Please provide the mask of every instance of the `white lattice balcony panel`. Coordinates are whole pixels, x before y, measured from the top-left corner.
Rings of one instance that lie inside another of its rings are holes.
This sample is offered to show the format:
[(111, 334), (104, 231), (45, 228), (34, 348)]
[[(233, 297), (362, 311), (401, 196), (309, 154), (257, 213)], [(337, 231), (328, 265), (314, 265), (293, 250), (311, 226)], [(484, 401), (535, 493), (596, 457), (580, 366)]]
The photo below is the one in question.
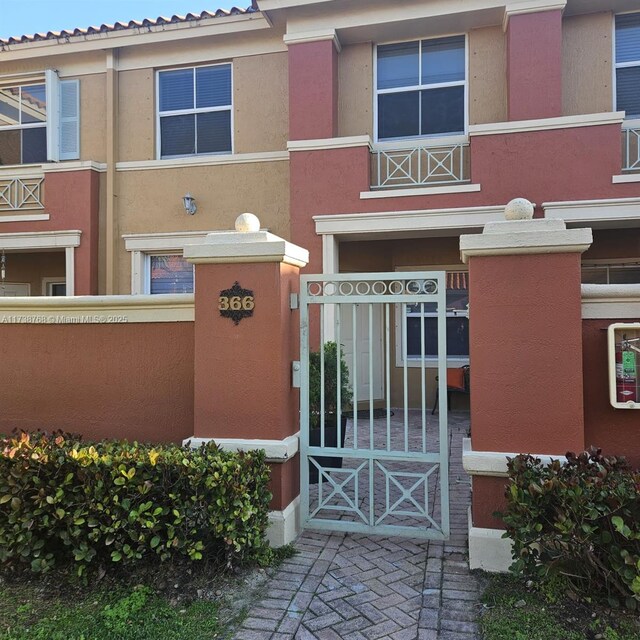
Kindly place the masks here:
[(44, 208), (44, 177), (40, 176), (35, 177), (15, 178), (4, 178), (0, 176), (0, 211), (12, 211), (35, 210)]
[(636, 171), (640, 172), (640, 128), (631, 128), (627, 129), (623, 129), (623, 171)]
[(455, 183), (465, 183), (470, 181), (469, 160), (469, 143), (459, 143), (442, 146), (419, 146), (408, 149), (388, 150), (378, 150), (372, 152), (372, 189), (395, 188), (423, 186), (431, 186)]

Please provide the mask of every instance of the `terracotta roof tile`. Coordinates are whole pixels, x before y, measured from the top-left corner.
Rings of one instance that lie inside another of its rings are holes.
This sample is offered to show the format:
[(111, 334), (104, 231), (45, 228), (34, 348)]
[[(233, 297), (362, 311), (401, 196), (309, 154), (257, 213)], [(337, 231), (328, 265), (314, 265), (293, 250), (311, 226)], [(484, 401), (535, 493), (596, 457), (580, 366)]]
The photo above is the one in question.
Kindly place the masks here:
[(254, 4), (246, 9), (234, 7), (228, 10), (218, 9), (214, 11), (203, 11), (199, 13), (188, 13), (184, 16), (178, 15), (173, 15), (169, 17), (160, 16), (154, 19), (148, 18), (141, 20), (131, 20), (127, 22), (116, 22), (112, 24), (103, 24), (99, 26), (90, 26), (86, 28), (76, 28), (68, 30), (54, 31), (4, 38), (0, 38), (0, 45), (7, 45), (57, 39), (64, 39), (75, 36), (90, 35), (100, 33), (106, 33), (129, 29), (147, 28), (162, 25), (196, 21), (209, 18), (218, 18), (253, 13), (257, 11)]

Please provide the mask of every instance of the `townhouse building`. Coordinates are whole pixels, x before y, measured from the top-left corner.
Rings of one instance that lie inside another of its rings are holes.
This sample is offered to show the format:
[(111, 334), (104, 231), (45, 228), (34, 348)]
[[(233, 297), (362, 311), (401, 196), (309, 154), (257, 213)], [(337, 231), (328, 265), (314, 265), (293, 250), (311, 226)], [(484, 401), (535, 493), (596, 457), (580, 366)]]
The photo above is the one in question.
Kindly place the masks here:
[[(584, 283), (639, 283), (640, 279), (640, 9), (635, 0), (255, 0), (250, 7), (0, 39), (0, 295), (30, 296), (181, 293), (193, 291), (193, 267), (182, 258), (182, 249), (213, 231), (231, 228), (238, 213), (255, 211), (265, 228), (310, 250), (310, 273), (371, 272), (435, 269), (448, 271), (448, 356), (452, 366), (468, 362), (468, 278), (458, 250), (459, 234), (480, 231), (485, 223), (500, 219), (507, 201), (522, 195), (536, 204), (536, 216), (562, 218), (571, 226), (592, 226), (595, 240), (583, 257)], [(430, 332), (430, 310), (417, 308), (397, 320), (392, 355), (397, 373), (405, 365), (398, 345), (406, 338), (408, 367), (416, 359), (422, 322)], [(364, 359), (370, 353), (346, 336), (346, 349)], [(383, 359), (382, 329), (371, 357)], [(382, 374), (374, 380), (375, 398), (384, 395)]]

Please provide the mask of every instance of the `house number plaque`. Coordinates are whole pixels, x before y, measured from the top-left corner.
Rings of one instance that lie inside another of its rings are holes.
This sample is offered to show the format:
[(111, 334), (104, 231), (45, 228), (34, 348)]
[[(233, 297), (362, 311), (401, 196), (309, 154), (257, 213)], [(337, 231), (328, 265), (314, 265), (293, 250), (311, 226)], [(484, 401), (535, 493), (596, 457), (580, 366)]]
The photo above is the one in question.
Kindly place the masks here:
[(232, 319), (237, 326), (243, 318), (252, 317), (255, 306), (254, 296), (253, 291), (241, 287), (237, 280), (231, 288), (221, 291), (218, 301), (218, 308), (221, 316)]

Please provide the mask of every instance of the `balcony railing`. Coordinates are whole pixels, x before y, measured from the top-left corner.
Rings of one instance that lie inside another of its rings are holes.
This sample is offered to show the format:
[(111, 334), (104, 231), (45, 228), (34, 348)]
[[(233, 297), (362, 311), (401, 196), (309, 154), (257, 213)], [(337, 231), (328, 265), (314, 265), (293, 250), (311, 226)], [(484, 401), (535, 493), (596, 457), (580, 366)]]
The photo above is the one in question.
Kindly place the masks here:
[(640, 127), (628, 128), (623, 129), (623, 171), (640, 171)]
[(0, 212), (9, 211), (18, 211), (40, 209), (44, 209), (44, 176), (25, 177), (21, 178), (17, 177), (5, 178), (0, 175)]
[(421, 146), (405, 149), (390, 149), (372, 151), (372, 189), (433, 186), (469, 182), (469, 143), (457, 143), (440, 146)]

